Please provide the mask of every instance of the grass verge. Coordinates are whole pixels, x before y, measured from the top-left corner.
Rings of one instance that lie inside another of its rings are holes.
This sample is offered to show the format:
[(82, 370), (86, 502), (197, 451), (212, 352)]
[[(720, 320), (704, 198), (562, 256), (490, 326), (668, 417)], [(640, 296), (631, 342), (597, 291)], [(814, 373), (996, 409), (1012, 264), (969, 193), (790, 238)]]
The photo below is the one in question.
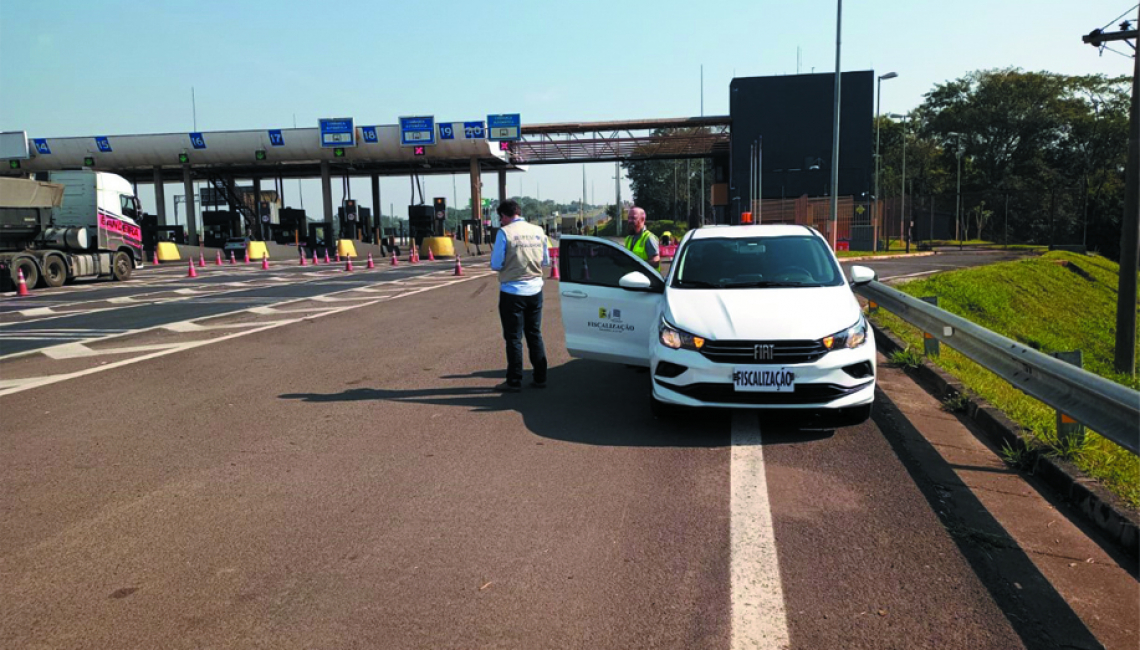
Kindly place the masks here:
[[(1135, 389), (1140, 389), (1140, 379), (1116, 373), (1112, 369), (1118, 265), (1101, 257), (1051, 251), (1039, 257), (942, 273), (896, 287), (914, 297), (939, 296), (940, 307), (1044, 353), (1081, 349), (1087, 370)], [(941, 355), (930, 360), (960, 380), (967, 389), (993, 404), (1026, 430), (1027, 442), (1069, 460), (1127, 502), (1133, 508), (1140, 510), (1140, 458), (1091, 431), (1079, 447), (1061, 444), (1057, 436), (1054, 411), (943, 344)], [(922, 350), (922, 332), (882, 309), (873, 319), (901, 339), (911, 349)]]

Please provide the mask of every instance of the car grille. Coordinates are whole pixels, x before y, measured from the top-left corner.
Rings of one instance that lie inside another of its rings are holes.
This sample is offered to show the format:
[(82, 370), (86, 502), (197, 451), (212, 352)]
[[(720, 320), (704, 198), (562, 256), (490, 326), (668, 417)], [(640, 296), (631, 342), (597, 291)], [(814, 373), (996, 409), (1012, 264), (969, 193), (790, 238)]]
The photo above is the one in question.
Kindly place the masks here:
[[(818, 360), (826, 354), (827, 350), (820, 341), (810, 340), (766, 341), (706, 341), (700, 352), (709, 360), (719, 363), (734, 363), (743, 364), (754, 363), (791, 364), (810, 363)], [(756, 360), (754, 347), (758, 345), (773, 345), (773, 359)]]
[(797, 384), (792, 392), (737, 392), (732, 384), (724, 383), (697, 383), (682, 386), (658, 382), (661, 386), (702, 402), (737, 404), (785, 404), (789, 405), (826, 403), (857, 392), (868, 386), (872, 382), (865, 382), (853, 387), (847, 387), (835, 384), (824, 383), (808, 384)]

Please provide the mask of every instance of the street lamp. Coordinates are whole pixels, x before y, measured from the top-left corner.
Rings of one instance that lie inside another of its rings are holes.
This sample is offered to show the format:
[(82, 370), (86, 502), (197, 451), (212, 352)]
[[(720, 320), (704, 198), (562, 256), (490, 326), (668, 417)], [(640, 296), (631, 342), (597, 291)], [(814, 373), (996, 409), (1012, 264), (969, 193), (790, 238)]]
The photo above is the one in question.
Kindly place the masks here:
[[(906, 252), (909, 253), (910, 236), (910, 222), (906, 215), (905, 206), (906, 176), (906, 132), (907, 124), (904, 122), (902, 136), (901, 188), (900, 197), (900, 211), (902, 232), (899, 234), (904, 238), (906, 247)], [(907, 116), (894, 113), (891, 113), (886, 116), (891, 119), (907, 120)], [(889, 236), (888, 238), (888, 250), (889, 248)]]
[(957, 137), (957, 147), (956, 151), (957, 165), (957, 180), (956, 203), (956, 236), (959, 240), (960, 251), (963, 248), (960, 207), (961, 203), (961, 160), (963, 152), (961, 142), (963, 134), (956, 132), (950, 132), (946, 135)]
[[(879, 134), (880, 130), (879, 123), (881, 96), (881, 81), (898, 77), (897, 72), (889, 72), (877, 77), (876, 94), (876, 139), (875, 156), (876, 160), (875, 173), (875, 190), (874, 194), (875, 206), (875, 212), (877, 220), (881, 223), (880, 194), (879, 190), (880, 150), (879, 145), (880, 141)], [(876, 240), (873, 244), (873, 251), (877, 249), (877, 236)]]

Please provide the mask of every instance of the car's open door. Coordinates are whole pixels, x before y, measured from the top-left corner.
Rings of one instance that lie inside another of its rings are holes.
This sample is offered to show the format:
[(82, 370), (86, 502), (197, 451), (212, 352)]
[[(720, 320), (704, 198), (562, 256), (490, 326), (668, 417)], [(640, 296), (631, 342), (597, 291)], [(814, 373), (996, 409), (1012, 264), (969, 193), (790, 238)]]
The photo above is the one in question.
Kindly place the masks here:
[(645, 262), (611, 240), (592, 237), (563, 235), (559, 244), (560, 300), (567, 349), (572, 356), (648, 367), (651, 343), (657, 335), (665, 284), (660, 274)]

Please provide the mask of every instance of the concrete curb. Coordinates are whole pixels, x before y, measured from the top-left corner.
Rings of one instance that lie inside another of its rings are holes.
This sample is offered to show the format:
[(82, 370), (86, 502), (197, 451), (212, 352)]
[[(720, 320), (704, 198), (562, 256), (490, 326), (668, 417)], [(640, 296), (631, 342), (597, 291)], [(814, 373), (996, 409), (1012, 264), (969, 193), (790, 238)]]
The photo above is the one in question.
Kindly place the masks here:
[(937, 255), (937, 251), (927, 251), (929, 252), (909, 253), (905, 253), (882, 255), (875, 256), (875, 255), (848, 257), (838, 257), (838, 261), (841, 263), (856, 261), (863, 261), (882, 260), (904, 258), (908, 259), (913, 258)]
[[(1132, 557), (1140, 557), (1140, 519), (1125, 503), (1094, 480), (1085, 476), (1070, 461), (1052, 457), (1037, 449), (1028, 447), (1019, 434), (1021, 427), (1012, 421), (1002, 412), (980, 397), (970, 395), (960, 381), (926, 360), (917, 368), (905, 368), (906, 373), (917, 379), (940, 400), (957, 395), (967, 396), (967, 415), (986, 435), (996, 447), (1006, 446), (1026, 453), (1031, 468), (1028, 472), (1044, 481), (1058, 495), (1075, 508), (1085, 520), (1100, 530)], [(903, 350), (907, 347), (891, 333), (872, 323), (878, 349), (885, 354)]]

